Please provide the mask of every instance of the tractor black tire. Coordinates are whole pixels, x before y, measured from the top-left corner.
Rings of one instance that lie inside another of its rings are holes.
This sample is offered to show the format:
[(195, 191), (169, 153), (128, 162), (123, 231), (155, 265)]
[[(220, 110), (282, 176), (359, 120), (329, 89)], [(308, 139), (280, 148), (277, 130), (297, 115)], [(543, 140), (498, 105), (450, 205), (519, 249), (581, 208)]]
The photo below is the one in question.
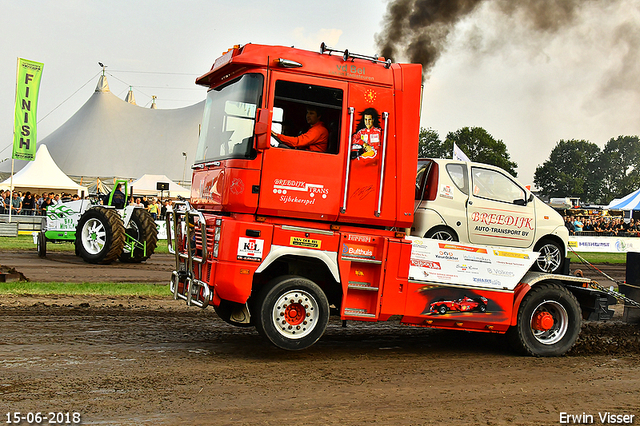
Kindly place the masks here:
[(325, 332), (329, 318), (329, 304), (326, 296), (320, 287), (310, 280), (299, 276), (288, 275), (275, 278), (262, 289), (258, 295), (253, 313), (254, 321), (257, 332), (279, 348), (287, 350), (303, 350), (313, 345)]
[[(518, 352), (535, 356), (560, 356), (569, 351), (577, 339), (581, 329), (582, 317), (580, 305), (575, 296), (566, 288), (559, 284), (549, 282), (534, 285), (524, 297), (519, 307), (516, 325), (511, 327), (507, 332), (507, 337), (514, 349)], [(545, 327), (537, 328), (533, 323), (541, 316), (546, 316), (547, 321), (552, 321)]]
[(100, 206), (88, 209), (81, 217), (76, 228), (76, 250), (86, 263), (99, 264), (109, 264), (118, 258), (122, 252), (125, 240), (125, 231), (121, 216), (113, 209)]
[(129, 227), (124, 230), (127, 236), (141, 243), (146, 243), (146, 253), (141, 247), (135, 246), (133, 250), (133, 254), (128, 250), (126, 244), (121, 254), (119, 260), (126, 263), (139, 263), (148, 259), (154, 252), (158, 242), (156, 225), (151, 215), (147, 210), (141, 208), (137, 208), (133, 210), (131, 219), (129, 223)]
[(46, 242), (45, 232), (43, 231), (39, 231), (37, 237), (37, 252), (39, 257), (41, 258), (45, 258), (46, 256)]

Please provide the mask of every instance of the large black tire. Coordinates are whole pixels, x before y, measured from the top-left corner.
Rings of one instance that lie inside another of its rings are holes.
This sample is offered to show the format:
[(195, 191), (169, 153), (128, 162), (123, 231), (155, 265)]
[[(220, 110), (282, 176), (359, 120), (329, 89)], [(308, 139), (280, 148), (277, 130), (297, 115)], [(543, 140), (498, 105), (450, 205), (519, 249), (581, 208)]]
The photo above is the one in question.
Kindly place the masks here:
[(133, 250), (133, 255), (126, 245), (125, 246), (119, 258), (120, 262), (138, 263), (147, 260), (154, 252), (158, 242), (156, 225), (151, 215), (147, 210), (141, 208), (137, 208), (133, 210), (131, 219), (128, 228), (124, 229), (127, 236), (141, 243), (146, 242), (146, 254), (144, 249), (136, 244)]
[(536, 269), (542, 272), (554, 273), (561, 273), (562, 268), (565, 259), (564, 252), (559, 243), (549, 239), (542, 239), (536, 246), (535, 251), (540, 252), (540, 255), (536, 261), (535, 266)]
[(441, 240), (450, 241), (459, 241), (458, 235), (451, 228), (444, 226), (438, 226), (431, 229), (425, 234), (425, 238)]
[(253, 323), (252, 319), (248, 322), (238, 322), (231, 319), (232, 315), (234, 311), (240, 308), (239, 304), (235, 304), (224, 300), (222, 300), (219, 306), (214, 306), (214, 310), (219, 317), (228, 324), (233, 325), (239, 327), (252, 327)]
[(39, 257), (41, 258), (45, 258), (46, 256), (46, 239), (44, 231), (40, 231), (38, 234), (37, 239), (37, 252)]
[(109, 264), (118, 258), (122, 252), (125, 240), (125, 232), (122, 220), (118, 213), (113, 209), (99, 206), (88, 209), (81, 217), (76, 228), (76, 249), (80, 256), (88, 263), (94, 263)]
[(561, 356), (571, 349), (579, 335), (582, 321), (581, 309), (575, 296), (563, 286), (553, 283), (542, 283), (532, 287), (522, 300), (518, 311), (517, 324), (509, 329), (507, 333), (508, 339), (516, 351), (526, 354), (537, 356)]
[(297, 276), (282, 276), (273, 280), (258, 294), (253, 316), (257, 331), (279, 348), (289, 350), (301, 350), (312, 346), (325, 332), (329, 317), (329, 304), (326, 296), (320, 287), (308, 279)]

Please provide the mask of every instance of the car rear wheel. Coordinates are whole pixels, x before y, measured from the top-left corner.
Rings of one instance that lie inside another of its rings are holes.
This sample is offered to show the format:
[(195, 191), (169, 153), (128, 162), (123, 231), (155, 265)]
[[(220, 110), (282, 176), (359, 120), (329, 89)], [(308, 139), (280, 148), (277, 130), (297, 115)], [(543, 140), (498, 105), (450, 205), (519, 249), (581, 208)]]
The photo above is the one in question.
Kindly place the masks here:
[(427, 238), (448, 241), (459, 241), (457, 234), (450, 228), (443, 226), (438, 226), (430, 230), (425, 234), (425, 238)]
[(544, 239), (537, 245), (535, 251), (541, 253), (536, 261), (536, 267), (540, 272), (556, 273), (560, 273), (564, 262), (564, 252), (558, 243), (552, 240)]

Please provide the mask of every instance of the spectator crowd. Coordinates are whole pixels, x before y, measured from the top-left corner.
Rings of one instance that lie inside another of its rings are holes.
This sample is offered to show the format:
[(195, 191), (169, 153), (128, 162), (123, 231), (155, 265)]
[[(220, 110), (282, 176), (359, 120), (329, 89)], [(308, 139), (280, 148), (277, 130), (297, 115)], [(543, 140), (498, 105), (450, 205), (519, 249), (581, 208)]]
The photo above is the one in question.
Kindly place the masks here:
[(570, 235), (606, 236), (631, 237), (635, 237), (639, 235), (640, 227), (637, 221), (632, 218), (627, 222), (622, 218), (604, 217), (600, 216), (596, 217), (582, 216), (571, 216), (567, 215), (565, 218), (565, 226), (569, 231)]
[[(9, 214), (10, 210), (12, 215), (45, 216), (47, 210), (63, 202), (79, 200), (80, 198), (77, 194), (59, 193), (52, 192), (39, 194), (33, 194), (28, 191), (23, 194), (21, 191), (0, 191), (0, 214)], [(149, 199), (145, 196), (136, 198), (130, 197), (128, 204), (133, 205), (147, 209), (150, 213), (154, 220), (164, 217), (167, 211), (172, 211), (172, 200), (166, 200), (162, 202), (156, 197)], [(108, 203), (108, 196), (101, 199), (103, 204)]]

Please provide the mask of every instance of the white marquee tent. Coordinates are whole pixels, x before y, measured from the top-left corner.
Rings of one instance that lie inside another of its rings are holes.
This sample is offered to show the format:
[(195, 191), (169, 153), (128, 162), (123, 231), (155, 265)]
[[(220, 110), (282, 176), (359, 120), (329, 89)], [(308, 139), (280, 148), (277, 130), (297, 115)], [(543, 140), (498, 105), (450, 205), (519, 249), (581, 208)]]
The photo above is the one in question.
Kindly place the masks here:
[[(13, 176), (13, 184), (14, 188), (23, 192), (28, 191), (33, 193), (50, 192), (65, 192), (76, 193), (81, 196), (83, 191), (86, 196), (89, 193), (86, 187), (79, 185), (72, 180), (60, 169), (52, 158), (45, 144), (39, 144), (36, 154), (35, 160), (30, 162)], [(9, 189), (11, 182), (11, 176), (0, 184), (0, 188), (5, 189)]]
[(607, 209), (612, 210), (640, 210), (640, 189), (635, 191), (620, 199), (614, 199), (607, 207)]
[[(186, 189), (174, 182), (165, 175), (154, 175), (146, 174), (129, 185), (133, 188), (133, 193), (136, 195), (147, 195), (158, 196), (162, 195), (167, 198), (175, 198), (179, 196), (186, 198), (190, 198), (190, 190)], [(165, 191), (161, 191), (157, 190), (157, 182), (168, 183), (169, 185), (169, 189)]]
[[(186, 164), (191, 165), (194, 160), (205, 101), (184, 108), (172, 109), (143, 108), (119, 98), (110, 91), (105, 75), (98, 82), (95, 92), (72, 117), (40, 142), (46, 144), (55, 162), (67, 175), (85, 182), (92, 182), (98, 177), (107, 182), (114, 178), (128, 179), (138, 177), (146, 173), (167, 175), (175, 180), (182, 180)], [(0, 172), (10, 172), (10, 162), (0, 163)], [(20, 170), (28, 162), (16, 161), (16, 170)], [(190, 174), (184, 178), (190, 181)]]

